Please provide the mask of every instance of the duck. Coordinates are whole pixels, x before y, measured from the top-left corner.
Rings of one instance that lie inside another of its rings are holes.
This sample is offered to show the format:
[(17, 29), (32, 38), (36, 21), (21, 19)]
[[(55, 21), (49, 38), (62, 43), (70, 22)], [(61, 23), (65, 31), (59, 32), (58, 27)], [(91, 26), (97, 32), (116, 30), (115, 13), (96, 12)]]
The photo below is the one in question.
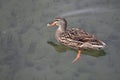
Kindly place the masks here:
[(52, 27), (58, 27), (55, 33), (55, 37), (58, 42), (64, 45), (77, 50), (78, 51), (76, 56), (72, 62), (73, 63), (77, 62), (81, 55), (82, 49), (89, 49), (98, 50), (103, 49), (106, 45), (104, 42), (96, 38), (94, 35), (87, 32), (82, 29), (73, 27), (73, 28), (68, 29), (67, 26), (67, 22), (65, 18), (58, 17), (54, 19), (54, 20), (47, 24), (47, 26)]

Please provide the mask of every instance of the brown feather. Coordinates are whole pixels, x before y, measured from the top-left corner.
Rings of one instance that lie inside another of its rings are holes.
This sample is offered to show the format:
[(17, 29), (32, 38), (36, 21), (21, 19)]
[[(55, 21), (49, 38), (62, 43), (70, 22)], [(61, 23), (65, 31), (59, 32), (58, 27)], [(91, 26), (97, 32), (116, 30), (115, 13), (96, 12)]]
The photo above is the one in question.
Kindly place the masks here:
[(89, 34), (83, 30), (76, 28), (72, 28), (67, 30), (65, 31), (67, 32), (63, 32), (60, 36), (60, 40), (61, 38), (60, 42), (65, 45), (69, 46), (73, 48), (78, 49), (82, 48), (83, 47), (79, 47), (84, 43), (88, 43), (92, 45), (103, 45), (101, 41), (97, 39), (94, 35)]

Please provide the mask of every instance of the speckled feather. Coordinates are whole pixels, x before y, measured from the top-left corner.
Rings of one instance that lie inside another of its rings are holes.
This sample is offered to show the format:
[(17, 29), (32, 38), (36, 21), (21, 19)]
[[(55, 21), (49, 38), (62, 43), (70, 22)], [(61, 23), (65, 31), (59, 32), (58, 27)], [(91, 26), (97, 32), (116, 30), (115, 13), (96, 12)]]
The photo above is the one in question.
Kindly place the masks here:
[(83, 30), (78, 28), (73, 28), (66, 30), (66, 32), (63, 32), (60, 36), (60, 42), (63, 44), (76, 49), (82, 49), (82, 48), (86, 49), (90, 48), (94, 49), (98, 49), (101, 47), (93, 47), (93, 45), (99, 45), (97, 46), (102, 45), (104, 45), (102, 44), (104, 43), (99, 40), (93, 35), (89, 34)]

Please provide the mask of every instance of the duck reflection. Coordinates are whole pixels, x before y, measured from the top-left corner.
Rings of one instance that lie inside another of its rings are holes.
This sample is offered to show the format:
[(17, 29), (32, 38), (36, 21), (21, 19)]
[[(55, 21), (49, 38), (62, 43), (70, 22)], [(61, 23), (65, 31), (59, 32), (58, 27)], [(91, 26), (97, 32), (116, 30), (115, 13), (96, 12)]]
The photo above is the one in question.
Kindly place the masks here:
[[(46, 42), (51, 46), (58, 52), (60, 53), (65, 52), (68, 50), (69, 50), (77, 52), (78, 51), (72, 48), (68, 47), (67, 47), (61, 44), (57, 44), (51, 41)], [(106, 54), (104, 50), (98, 50), (86, 49), (82, 49), (82, 53), (81, 54), (89, 55), (90, 56), (97, 57), (104, 56)]]

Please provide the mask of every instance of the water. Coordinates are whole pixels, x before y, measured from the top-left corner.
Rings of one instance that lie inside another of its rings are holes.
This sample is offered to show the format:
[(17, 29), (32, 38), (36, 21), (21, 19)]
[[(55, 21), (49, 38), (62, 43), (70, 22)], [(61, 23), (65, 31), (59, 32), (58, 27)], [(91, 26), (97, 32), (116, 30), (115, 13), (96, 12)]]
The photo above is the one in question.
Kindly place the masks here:
[[(80, 0), (82, 1), (74, 0), (43, 0), (45, 1), (37, 0), (10, 0), (12, 1), (5, 0), (1, 0), (0, 3), (0, 80), (120, 80), (120, 52), (119, 53), (120, 45), (119, 43), (120, 39), (120, 27), (119, 29), (120, 21), (120, 12), (119, 7), (120, 9), (120, 4), (119, 0), (106, 0), (102, 1), (96, 0)], [(46, 26), (48, 22), (52, 21), (56, 16), (61, 16), (67, 18), (69, 28), (74, 27), (79, 27), (91, 33), (96, 35), (99, 39), (104, 41), (107, 45), (106, 49), (99, 51), (83, 51), (80, 59), (77, 63), (73, 64), (71, 63), (77, 53), (75, 50), (66, 47), (58, 44), (54, 37), (54, 35), (56, 28), (54, 27), (51, 28)]]

